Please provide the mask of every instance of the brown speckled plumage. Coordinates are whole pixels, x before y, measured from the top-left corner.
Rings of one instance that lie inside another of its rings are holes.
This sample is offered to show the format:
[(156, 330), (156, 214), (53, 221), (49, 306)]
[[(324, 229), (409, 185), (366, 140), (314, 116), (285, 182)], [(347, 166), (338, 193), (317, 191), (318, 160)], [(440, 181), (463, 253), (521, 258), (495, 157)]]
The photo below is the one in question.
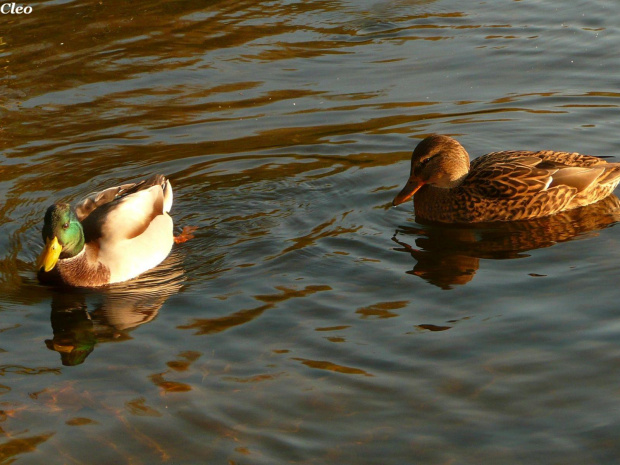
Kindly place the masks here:
[(607, 162), (597, 157), (574, 153), (547, 151), (515, 151), (495, 152), (477, 158), (470, 163), (468, 154), (458, 142), (448, 136), (431, 136), (421, 141), (412, 154), (411, 175), (407, 184), (394, 200), (394, 205), (401, 203), (413, 196), (416, 216), (427, 220), (448, 223), (461, 223), (520, 220), (543, 217), (596, 202), (610, 195), (620, 181), (620, 164)]

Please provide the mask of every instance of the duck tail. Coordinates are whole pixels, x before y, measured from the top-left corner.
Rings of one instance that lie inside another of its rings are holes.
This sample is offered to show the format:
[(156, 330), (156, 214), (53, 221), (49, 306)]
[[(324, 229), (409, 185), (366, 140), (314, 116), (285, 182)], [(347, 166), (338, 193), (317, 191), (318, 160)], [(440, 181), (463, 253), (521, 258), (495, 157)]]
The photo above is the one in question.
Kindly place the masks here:
[(606, 168), (605, 171), (598, 180), (599, 184), (605, 184), (618, 183), (620, 180), (620, 163), (609, 163), (603, 166)]
[(164, 196), (164, 200), (163, 211), (167, 213), (170, 212), (172, 206), (173, 200), (173, 196), (172, 187), (170, 182), (164, 175), (156, 174), (152, 176), (139, 183), (135, 186), (137, 190), (147, 189), (153, 186), (157, 185), (161, 186)]
[(164, 211), (166, 212), (170, 212), (172, 206), (173, 200), (173, 194), (172, 187), (170, 181), (164, 178), (165, 182), (162, 186), (164, 194)]

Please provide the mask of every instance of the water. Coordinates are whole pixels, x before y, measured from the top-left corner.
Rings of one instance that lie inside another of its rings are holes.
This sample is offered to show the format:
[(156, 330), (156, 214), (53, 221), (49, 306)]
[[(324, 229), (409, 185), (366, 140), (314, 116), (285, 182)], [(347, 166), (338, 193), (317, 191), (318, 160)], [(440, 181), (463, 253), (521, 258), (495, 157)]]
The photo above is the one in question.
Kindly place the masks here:
[[(452, 134), (475, 156), (501, 149), (553, 149), (616, 157), (620, 81), (618, 7), (607, 0), (459, 2), (453, 0), (337, 1), (84, 2), (79, 0), (34, 2), (29, 16), (1, 16), (0, 38), (0, 463), (119, 464), (184, 463), (271, 464), (275, 463), (426, 464), (602, 464), (617, 463), (620, 401), (616, 371), (620, 365), (617, 273), (620, 256), (617, 200), (538, 222), (468, 227), (441, 227), (416, 223), (411, 204), (390, 209), (390, 201), (405, 180), (410, 152), (419, 139), (430, 133)], [(38, 285), (32, 267), (41, 248), (40, 228), (46, 207), (57, 200), (75, 201), (91, 191), (156, 173), (169, 175), (175, 190), (174, 227), (198, 226), (194, 239), (176, 246), (166, 263), (136, 281), (106, 289), (63, 291)]]

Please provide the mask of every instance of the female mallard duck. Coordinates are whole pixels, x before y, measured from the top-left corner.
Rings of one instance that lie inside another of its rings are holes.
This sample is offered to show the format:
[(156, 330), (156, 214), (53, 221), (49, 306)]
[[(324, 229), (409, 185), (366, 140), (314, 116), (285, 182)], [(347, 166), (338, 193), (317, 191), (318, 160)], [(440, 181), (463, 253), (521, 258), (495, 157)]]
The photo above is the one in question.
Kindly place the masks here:
[(41, 281), (84, 287), (94, 287), (129, 280), (154, 267), (164, 260), (171, 250), (173, 242), (173, 222), (168, 213), (172, 205), (173, 195), (170, 183), (163, 175), (155, 175), (140, 182), (107, 189), (101, 192), (91, 194), (73, 209), (67, 204), (56, 204), (49, 207), (46, 213), (42, 233), (46, 245), (37, 263), (38, 276)]
[(414, 196), (415, 215), (425, 220), (449, 223), (463, 223), (520, 220), (538, 218), (594, 203), (612, 194), (620, 180), (620, 163), (608, 163), (597, 157), (572, 153), (548, 151), (508, 151), (491, 153), (477, 158), (470, 164), (469, 155), (459, 142), (447, 136), (433, 135), (419, 142), (412, 155), (410, 176), (406, 185), (393, 200), (393, 205), (399, 205)]

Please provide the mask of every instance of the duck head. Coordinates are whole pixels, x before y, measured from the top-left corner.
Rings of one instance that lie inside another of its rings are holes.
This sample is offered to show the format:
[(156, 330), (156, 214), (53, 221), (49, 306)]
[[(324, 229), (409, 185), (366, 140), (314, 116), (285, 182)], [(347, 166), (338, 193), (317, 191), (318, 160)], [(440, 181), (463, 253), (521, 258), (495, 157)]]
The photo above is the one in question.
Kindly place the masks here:
[(45, 247), (38, 259), (37, 266), (37, 270), (43, 269), (47, 273), (52, 270), (60, 258), (69, 258), (74, 256), (81, 252), (84, 247), (84, 235), (82, 227), (74, 212), (68, 204), (56, 204), (49, 207), (46, 211), (42, 233), (43, 240), (45, 241)]
[(434, 135), (426, 138), (418, 144), (412, 154), (410, 176), (405, 186), (393, 200), (394, 207), (410, 199), (422, 186), (427, 185), (448, 189), (458, 186), (467, 175), (469, 171), (469, 155), (459, 142), (447, 136), (439, 135)]

